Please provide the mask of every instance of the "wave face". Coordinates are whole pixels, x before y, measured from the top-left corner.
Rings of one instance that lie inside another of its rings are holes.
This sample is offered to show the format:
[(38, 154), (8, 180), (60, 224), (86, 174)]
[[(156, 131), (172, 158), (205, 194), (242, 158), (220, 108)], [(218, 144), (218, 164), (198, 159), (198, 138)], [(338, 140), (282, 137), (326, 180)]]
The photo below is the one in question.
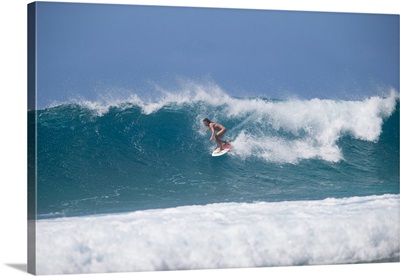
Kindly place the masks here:
[(384, 195), (380, 196), (357, 197), (316, 201), (301, 201), (266, 203), (225, 203), (141, 211), (125, 214), (51, 219), (37, 221), (37, 274), (93, 273), (160, 270), (273, 266), (337, 264), (379, 261), (399, 261), (399, 195)]
[[(230, 202), (245, 202), (297, 200), (318, 200), (330, 197), (343, 197), (394, 194), (399, 193), (399, 106), (398, 93), (392, 91), (388, 97), (373, 97), (358, 101), (347, 101), (316, 99), (308, 100), (272, 100), (256, 98), (236, 98), (229, 96), (217, 87), (201, 87), (197, 86), (178, 93), (164, 93), (163, 97), (155, 101), (146, 101), (134, 95), (127, 99), (92, 102), (83, 100), (60, 104), (37, 111), (37, 166), (38, 196), (37, 209), (40, 218), (120, 212), (191, 205)], [(208, 140), (211, 134), (201, 123), (205, 117), (222, 124), (229, 130), (225, 136), (235, 147), (227, 154), (217, 159), (210, 156), (216, 145)], [(35, 116), (32, 110), (29, 115)]]

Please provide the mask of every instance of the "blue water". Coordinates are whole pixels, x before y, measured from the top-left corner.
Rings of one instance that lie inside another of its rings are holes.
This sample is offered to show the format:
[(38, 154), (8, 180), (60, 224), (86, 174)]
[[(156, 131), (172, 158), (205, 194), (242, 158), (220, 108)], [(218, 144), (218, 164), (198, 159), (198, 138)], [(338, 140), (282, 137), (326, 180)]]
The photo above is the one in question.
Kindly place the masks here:
[[(59, 104), (37, 111), (37, 211), (39, 219), (125, 212), (140, 210), (220, 203), (242, 203), (320, 200), (328, 198), (341, 198), (399, 193), (399, 105), (398, 94), (394, 92), (384, 97), (373, 97), (355, 101), (347, 101), (319, 99), (307, 100), (275, 100), (255, 98), (233, 98), (222, 92), (212, 95), (198, 91), (194, 93), (169, 94), (157, 100), (146, 101), (134, 96), (126, 100), (103, 102), (75, 101)], [(210, 133), (200, 122), (206, 117), (222, 124), (228, 129), (226, 137), (233, 145), (233, 150), (221, 157), (212, 157), (211, 153), (217, 144), (209, 141)]]
[[(185, 91), (164, 94), (157, 99), (143, 99), (134, 94), (125, 99), (112, 99), (95, 101), (77, 100), (55, 104), (44, 109), (29, 112), (31, 128), (36, 121), (37, 133), (37, 179), (36, 264), (38, 274), (91, 273), (163, 270), (358, 263), (399, 262), (399, 94), (393, 90), (386, 95), (351, 101), (320, 99), (303, 100), (297, 99), (276, 100), (256, 98), (233, 98), (217, 87), (196, 86)], [(234, 145), (230, 152), (220, 157), (210, 156), (217, 144), (209, 141), (211, 133), (201, 122), (205, 116), (229, 129), (224, 137)], [(29, 156), (30, 177), (34, 177), (33, 171), (35, 156)]]

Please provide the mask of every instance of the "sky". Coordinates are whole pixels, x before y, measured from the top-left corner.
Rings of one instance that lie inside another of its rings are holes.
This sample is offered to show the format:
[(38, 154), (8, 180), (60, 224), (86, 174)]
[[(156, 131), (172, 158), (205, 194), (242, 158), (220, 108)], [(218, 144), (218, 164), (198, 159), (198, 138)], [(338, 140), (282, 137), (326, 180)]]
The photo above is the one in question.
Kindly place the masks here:
[(399, 91), (399, 15), (256, 10), (165, 7), (121, 5), (55, 3), (38, 2), (37, 7), (37, 108), (43, 108), (57, 102), (63, 102), (79, 98), (94, 100), (101, 98), (104, 94), (137, 94), (142, 97), (157, 94), (156, 85), (168, 89), (178, 89), (182, 82), (211, 83), (218, 85), (228, 94), (239, 97), (300, 98), (358, 99), (380, 94), (392, 87)]

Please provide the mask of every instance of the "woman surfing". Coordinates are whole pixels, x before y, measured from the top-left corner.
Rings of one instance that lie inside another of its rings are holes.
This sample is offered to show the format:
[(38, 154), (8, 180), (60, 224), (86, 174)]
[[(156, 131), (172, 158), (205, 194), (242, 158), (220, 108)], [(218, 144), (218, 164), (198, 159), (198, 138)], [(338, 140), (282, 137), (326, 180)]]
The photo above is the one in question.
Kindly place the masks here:
[[(212, 141), (213, 137), (219, 146), (219, 150), (221, 151), (224, 149), (224, 145), (229, 145), (229, 143), (221, 139), (226, 132), (227, 130), (223, 125), (216, 123), (215, 123), (211, 121), (207, 118), (206, 117), (203, 121), (204, 125), (209, 127), (211, 129), (212, 133), (210, 139), (210, 141)], [(217, 132), (216, 134), (214, 133)]]

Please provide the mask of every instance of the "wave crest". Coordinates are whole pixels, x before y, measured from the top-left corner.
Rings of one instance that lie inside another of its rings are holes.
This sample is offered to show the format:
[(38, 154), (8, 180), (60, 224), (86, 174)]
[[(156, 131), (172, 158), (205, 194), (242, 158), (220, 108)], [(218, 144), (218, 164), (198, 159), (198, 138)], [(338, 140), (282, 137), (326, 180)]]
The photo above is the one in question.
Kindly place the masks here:
[[(349, 136), (355, 139), (372, 142), (377, 142), (381, 134), (383, 122), (394, 113), (400, 95), (392, 89), (387, 97), (372, 97), (357, 101), (346, 101), (319, 99), (304, 100), (294, 99), (281, 101), (256, 98), (237, 98), (229, 96), (218, 86), (213, 84), (203, 85), (188, 83), (177, 91), (169, 91), (158, 88), (160, 96), (157, 100), (143, 100), (135, 94), (130, 96), (126, 99), (105, 99), (98, 101), (74, 100), (67, 104), (76, 104), (93, 112), (94, 116), (104, 116), (112, 110), (121, 112), (134, 108), (139, 108), (144, 116), (149, 116), (157, 114), (162, 110), (175, 110), (178, 117), (184, 112), (190, 119), (190, 125), (183, 125), (181, 129), (192, 130), (195, 135), (205, 136), (206, 132), (201, 122), (203, 118), (207, 117), (222, 124), (228, 128), (228, 138), (233, 142), (235, 149), (232, 153), (241, 158), (257, 157), (269, 162), (294, 163), (304, 159), (320, 159), (332, 162), (343, 160), (343, 154), (337, 142), (344, 137)], [(66, 104), (58, 104), (52, 107), (62, 106)]]
[(238, 117), (242, 121), (240, 130), (235, 141), (237, 152), (241, 157), (246, 158), (250, 156), (256, 156), (269, 161), (285, 162), (294, 163), (302, 159), (317, 158), (332, 162), (337, 162), (343, 159), (343, 155), (337, 143), (340, 139), (348, 135), (355, 139), (372, 142), (377, 142), (381, 134), (383, 122), (394, 112), (398, 97), (393, 91), (390, 97), (384, 98), (374, 97), (361, 101), (339, 101), (315, 99), (306, 101), (294, 100), (279, 102), (266, 102), (254, 101), (252, 109), (248, 103), (243, 110), (227, 115)]

